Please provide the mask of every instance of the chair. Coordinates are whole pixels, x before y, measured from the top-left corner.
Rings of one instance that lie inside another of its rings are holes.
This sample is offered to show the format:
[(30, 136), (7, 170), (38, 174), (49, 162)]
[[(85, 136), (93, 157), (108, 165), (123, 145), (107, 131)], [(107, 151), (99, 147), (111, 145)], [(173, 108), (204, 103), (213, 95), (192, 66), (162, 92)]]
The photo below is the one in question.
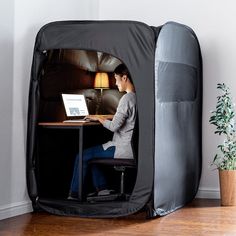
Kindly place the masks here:
[(120, 172), (120, 192), (115, 194), (111, 194), (106, 196), (99, 196), (87, 197), (87, 201), (92, 202), (105, 201), (124, 200), (128, 200), (130, 195), (126, 193), (125, 192), (125, 173), (127, 169), (136, 169), (137, 167), (137, 159), (138, 139), (138, 119), (136, 119), (135, 125), (131, 142), (132, 147), (133, 151), (134, 159), (123, 159), (119, 158), (115, 159), (97, 158), (90, 161), (89, 160), (89, 165), (101, 165), (105, 167), (113, 167), (116, 171)]

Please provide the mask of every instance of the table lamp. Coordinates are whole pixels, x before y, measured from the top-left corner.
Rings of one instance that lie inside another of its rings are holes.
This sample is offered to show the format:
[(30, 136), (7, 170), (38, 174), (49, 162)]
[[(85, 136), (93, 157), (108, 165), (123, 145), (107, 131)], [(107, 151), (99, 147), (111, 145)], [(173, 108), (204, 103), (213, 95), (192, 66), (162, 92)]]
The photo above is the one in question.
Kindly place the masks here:
[(100, 93), (101, 92), (99, 97), (97, 106), (96, 110), (96, 114), (100, 114), (100, 113), (102, 109), (102, 95), (103, 89), (109, 89), (109, 81), (108, 74), (104, 72), (97, 72), (95, 77), (94, 84), (94, 88), (96, 89), (100, 89)]
[(100, 89), (101, 93), (102, 96), (103, 89), (109, 89), (109, 81), (108, 74), (104, 72), (97, 72), (95, 77), (94, 84), (94, 88), (96, 89)]

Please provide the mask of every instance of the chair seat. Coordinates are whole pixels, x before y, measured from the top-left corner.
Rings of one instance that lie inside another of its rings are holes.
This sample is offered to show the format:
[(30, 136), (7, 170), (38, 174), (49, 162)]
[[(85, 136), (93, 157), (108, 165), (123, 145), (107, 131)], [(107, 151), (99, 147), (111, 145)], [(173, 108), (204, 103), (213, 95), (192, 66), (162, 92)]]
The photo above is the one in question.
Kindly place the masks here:
[(110, 159), (104, 158), (97, 158), (95, 159), (91, 159), (93, 160), (89, 161), (89, 164), (98, 164), (112, 166), (122, 166), (131, 168), (135, 168), (136, 166), (136, 161), (133, 159), (123, 159), (119, 158), (113, 159), (115, 158)]

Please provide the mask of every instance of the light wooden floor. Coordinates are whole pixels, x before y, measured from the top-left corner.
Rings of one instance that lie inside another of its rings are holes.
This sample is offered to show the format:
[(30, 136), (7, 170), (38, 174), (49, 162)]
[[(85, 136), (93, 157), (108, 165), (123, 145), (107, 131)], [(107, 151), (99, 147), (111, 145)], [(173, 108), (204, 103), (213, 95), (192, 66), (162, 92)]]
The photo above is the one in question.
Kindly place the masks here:
[(113, 236), (117, 235), (122, 236), (124, 235), (135, 236), (156, 235), (154, 236), (165, 235), (175, 236), (179, 235), (183, 236), (202, 235), (236, 235), (236, 207), (221, 207), (219, 200), (196, 199), (189, 205), (166, 216), (150, 220), (146, 220), (143, 214), (138, 214), (127, 217), (115, 219), (90, 219), (75, 217), (64, 217), (56, 216), (45, 213), (39, 213), (27, 214), (12, 218), (0, 221), (0, 236), (21, 236), (25, 235), (30, 236), (58, 236), (83, 235), (98, 236), (105, 235)]

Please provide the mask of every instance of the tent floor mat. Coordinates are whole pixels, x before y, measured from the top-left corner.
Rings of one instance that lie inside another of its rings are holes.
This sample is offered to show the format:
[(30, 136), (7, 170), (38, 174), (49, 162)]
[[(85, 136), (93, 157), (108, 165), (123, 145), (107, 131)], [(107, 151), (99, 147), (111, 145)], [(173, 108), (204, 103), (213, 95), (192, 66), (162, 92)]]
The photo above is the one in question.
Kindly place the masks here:
[(113, 201), (128, 201), (130, 196), (131, 195), (125, 194), (121, 194), (117, 193), (115, 194), (111, 194), (103, 196), (97, 196), (87, 197), (87, 202), (91, 203), (96, 202)]

